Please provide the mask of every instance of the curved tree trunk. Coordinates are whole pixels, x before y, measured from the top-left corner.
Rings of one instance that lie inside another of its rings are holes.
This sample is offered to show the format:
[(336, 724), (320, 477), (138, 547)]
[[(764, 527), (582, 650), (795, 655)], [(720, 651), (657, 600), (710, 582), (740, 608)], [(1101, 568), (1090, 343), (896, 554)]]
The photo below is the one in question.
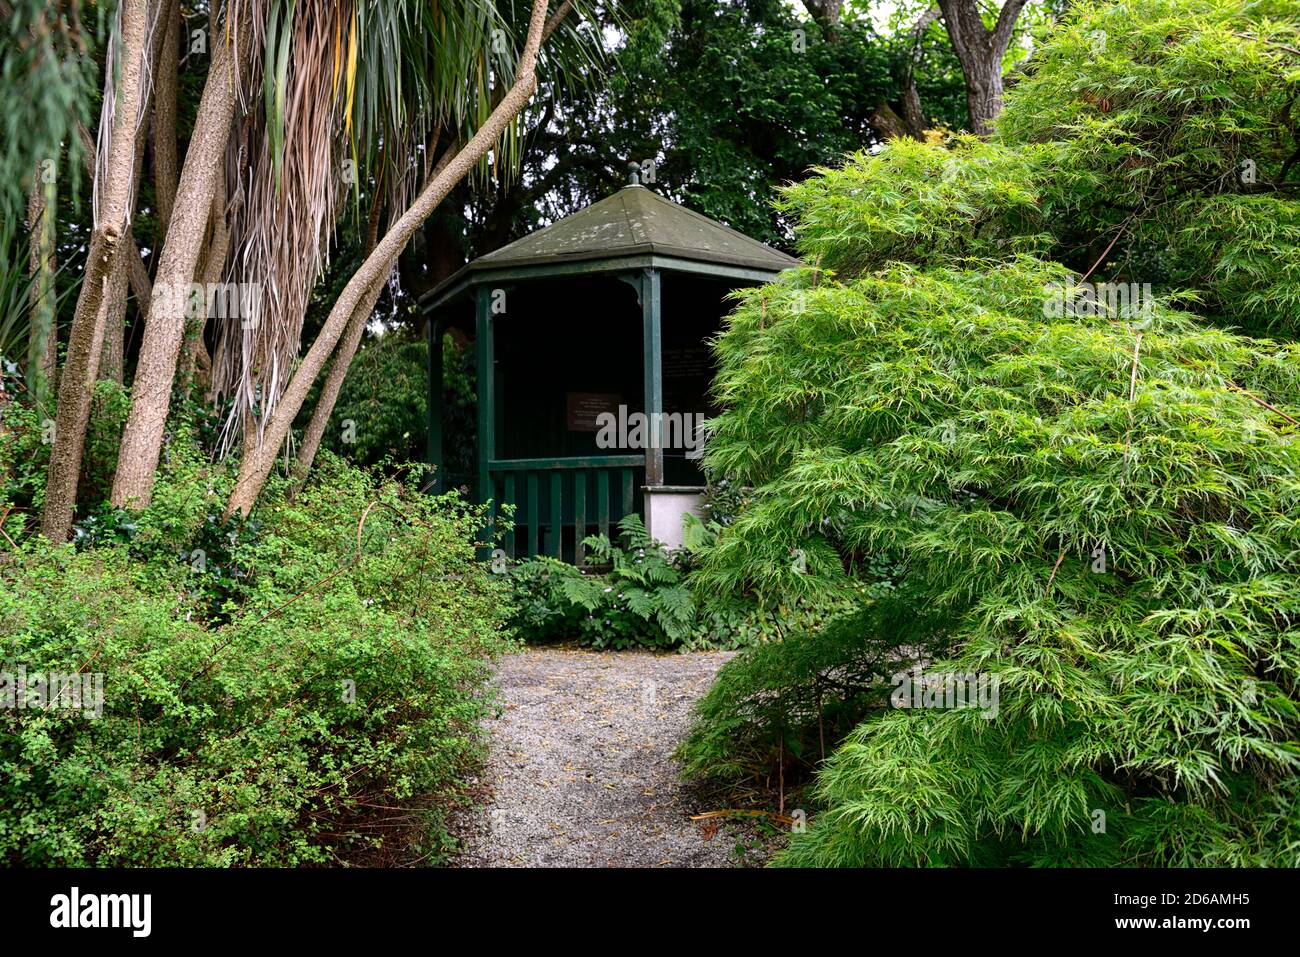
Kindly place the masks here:
[[(301, 484), (309, 473), (331, 418), (349, 368), (359, 346), (366, 326), (386, 283), (386, 274), (376, 281), (350, 320), (321, 390), (312, 417), (304, 431), (297, 455), (294, 470), (295, 483)], [(369, 258), (377, 244), (380, 208), (377, 197), (369, 217), (363, 258)], [(454, 144), (442, 156), (426, 178), (426, 182), (441, 173), (452, 158), (456, 148)]]
[(350, 320), (321, 389), (312, 417), (304, 431), (297, 455), (294, 470), (295, 482), (305, 480), (313, 464), (339, 396), (348, 371), (361, 341), (367, 323), (386, 284), (386, 277), (381, 276), (372, 286)]
[(171, 220), (161, 252), (132, 389), (132, 404), (124, 431), (111, 496), (112, 503), (119, 507), (142, 508), (148, 504), (160, 454), (172, 387), (185, 329), (185, 290), (195, 277), (218, 178), (224, 174), (224, 156), (236, 103), (236, 56), (246, 59), (249, 43), (241, 42), (234, 50), (229, 42), (218, 42), (214, 36), (213, 58), (181, 175)]
[(48, 472), (42, 531), (50, 541), (64, 542), (71, 532), (86, 430), (103, 339), (107, 297), (111, 295), (112, 278), (123, 269), (128, 245), (137, 128), (145, 91), (144, 57), (147, 13), (145, 0), (123, 0), (121, 7), (121, 60), (116, 112), (117, 128), (113, 131), (96, 210), (96, 222), (90, 240), (84, 277), (74, 313), (64, 368), (60, 378), (58, 406)]
[[(265, 424), (261, 446), (241, 462), (239, 476), (224, 513), (228, 517), (236, 513), (247, 516), (271, 472), (279, 449), (288, 437), (292, 424), (312, 385), (351, 320), (373, 287), (388, 275), (411, 236), (450, 191), (488, 151), (509, 122), (523, 109), (535, 90), (537, 53), (549, 25), (546, 19), (547, 0), (534, 0), (527, 37), (514, 82), (479, 130), (421, 192), (409, 209), (393, 223), (374, 251), (355, 272), (336, 301), (319, 334), (286, 387), (274, 413)], [(554, 23), (569, 10), (568, 0), (558, 9)]]

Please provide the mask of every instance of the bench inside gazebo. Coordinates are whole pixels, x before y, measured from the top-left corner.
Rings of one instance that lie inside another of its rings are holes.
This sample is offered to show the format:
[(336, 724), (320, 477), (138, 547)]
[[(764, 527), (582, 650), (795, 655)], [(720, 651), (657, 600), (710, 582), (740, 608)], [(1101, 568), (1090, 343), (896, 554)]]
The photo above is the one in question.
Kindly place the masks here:
[(714, 412), (709, 395), (713, 369), (709, 340), (719, 332), (731, 290), (768, 281), (797, 260), (635, 184), (465, 266), (426, 296), (430, 350), (429, 454), (435, 488), (442, 488), (442, 345), (444, 332), (455, 327), (476, 341), (477, 474), (473, 483), (475, 501), (514, 506), (513, 529), (502, 542), (511, 558), (543, 554), (581, 564), (585, 536), (606, 533), (626, 514), (641, 514), (651, 535), (671, 546), (680, 545), (684, 512), (698, 511), (705, 485), (698, 461), (698, 422)]

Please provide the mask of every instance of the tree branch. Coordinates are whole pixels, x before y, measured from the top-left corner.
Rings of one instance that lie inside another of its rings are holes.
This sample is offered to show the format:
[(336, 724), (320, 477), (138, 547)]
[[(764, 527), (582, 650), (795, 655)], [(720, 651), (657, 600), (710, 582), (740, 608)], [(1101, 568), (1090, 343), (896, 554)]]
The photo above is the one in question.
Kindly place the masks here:
[(256, 451), (242, 460), (238, 479), (225, 511), (226, 517), (237, 513), (248, 515), (274, 465), (277, 452), (288, 437), (293, 421), (310, 389), (358, 309), (378, 279), (387, 275), (417, 228), (424, 222), (450, 191), (489, 150), (506, 127), (523, 108), (536, 90), (536, 64), (546, 27), (553, 22), (556, 28), (571, 4), (566, 0), (548, 22), (546, 15), (548, 0), (534, 0), (528, 32), (513, 84), (501, 98), (479, 131), (445, 164), (416, 199), (412, 206), (390, 226), (386, 234), (345, 286), (318, 335), (287, 386), (279, 404), (265, 426), (264, 442)]

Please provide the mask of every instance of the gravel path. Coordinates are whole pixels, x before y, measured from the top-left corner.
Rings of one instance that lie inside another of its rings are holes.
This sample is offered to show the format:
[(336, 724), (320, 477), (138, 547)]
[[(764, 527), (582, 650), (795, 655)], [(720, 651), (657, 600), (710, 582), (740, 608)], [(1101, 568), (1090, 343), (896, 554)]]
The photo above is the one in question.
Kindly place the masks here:
[(706, 692), (716, 671), (732, 655), (722, 652), (658, 655), (642, 652), (601, 652), (553, 647), (526, 650), (502, 659), (497, 670), (503, 711), (491, 725), (494, 741), (482, 790), (486, 805), (465, 816), (457, 829), (464, 849), (454, 864), (463, 867), (504, 866), (666, 866), (709, 867), (734, 866), (734, 842), (716, 821), (690, 821), (689, 815), (712, 809), (680, 781), (671, 753), (687, 731), (692, 703)]

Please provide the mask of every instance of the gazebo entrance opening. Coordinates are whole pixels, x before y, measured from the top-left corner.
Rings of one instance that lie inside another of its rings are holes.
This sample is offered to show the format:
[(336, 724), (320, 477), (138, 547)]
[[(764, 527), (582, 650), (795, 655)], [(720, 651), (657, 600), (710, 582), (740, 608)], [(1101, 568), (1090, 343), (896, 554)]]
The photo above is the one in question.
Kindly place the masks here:
[[(646, 486), (697, 491), (705, 484), (698, 460), (703, 420), (713, 414), (708, 395), (713, 370), (708, 341), (719, 331), (724, 299), (732, 284), (668, 273), (659, 277), (662, 317), (660, 324), (660, 417), (652, 420), (647, 413), (643, 305), (629, 277), (600, 276), (542, 281), (504, 289), (504, 310), (491, 321), (496, 379), (494, 453), (488, 465), (492, 501), (514, 506), (515, 531), (506, 534), (504, 547), (511, 557), (542, 554), (580, 562), (583, 537), (603, 533), (629, 513), (645, 514)], [(662, 471), (657, 482), (647, 480), (647, 452)]]

